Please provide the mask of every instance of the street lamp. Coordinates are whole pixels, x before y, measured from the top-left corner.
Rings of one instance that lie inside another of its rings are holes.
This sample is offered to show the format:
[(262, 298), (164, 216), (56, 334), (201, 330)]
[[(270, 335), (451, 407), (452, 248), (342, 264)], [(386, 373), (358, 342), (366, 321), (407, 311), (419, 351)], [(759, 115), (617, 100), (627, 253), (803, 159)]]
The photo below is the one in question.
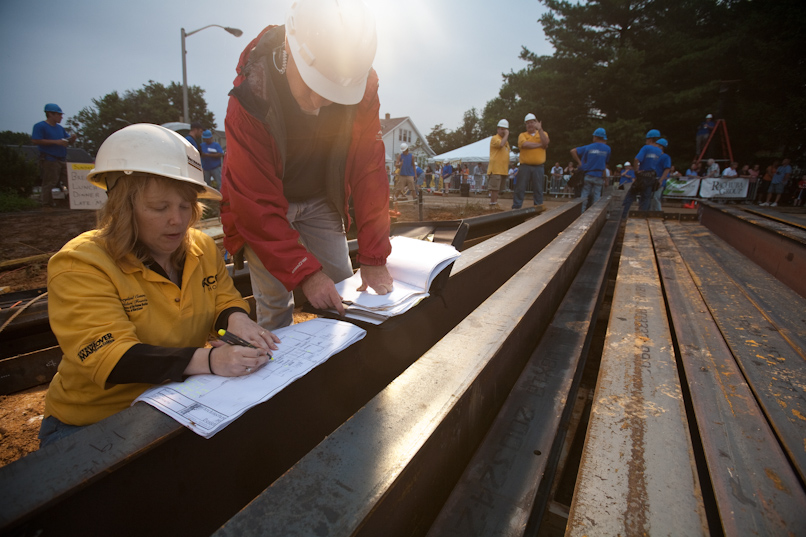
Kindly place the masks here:
[(185, 28), (181, 28), (182, 70), (183, 68), (183, 121), (190, 123), (188, 104), (188, 92), (186, 68), (186, 55), (187, 53), (185, 43), (186, 37), (190, 36), (207, 28), (215, 26), (223, 29), (236, 37), (240, 37), (243, 33), (240, 29), (220, 26), (216, 24), (212, 24), (190, 32), (185, 32)]

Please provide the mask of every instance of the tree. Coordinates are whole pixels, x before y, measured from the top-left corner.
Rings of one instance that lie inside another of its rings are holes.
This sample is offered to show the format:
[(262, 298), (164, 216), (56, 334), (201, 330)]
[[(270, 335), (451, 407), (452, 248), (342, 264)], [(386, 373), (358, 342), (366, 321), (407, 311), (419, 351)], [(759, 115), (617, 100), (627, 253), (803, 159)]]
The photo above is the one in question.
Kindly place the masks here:
[(0, 145), (31, 145), (31, 137), (29, 133), (21, 132), (15, 132), (7, 130), (0, 132)]
[(566, 161), (571, 148), (589, 143), (595, 127), (606, 127), (615, 163), (633, 159), (648, 128), (658, 128), (670, 142), (670, 151), (679, 167), (686, 166), (694, 155), (694, 132), (707, 112), (727, 120), (735, 157), (749, 163), (771, 156), (803, 157), (806, 122), (806, 71), (803, 60), (792, 56), (792, 50), (800, 50), (801, 32), (806, 22), (806, 4), (796, 0), (784, 0), (772, 3), (755, 0), (584, 0), (576, 3), (563, 0), (539, 0), (550, 10), (539, 20), (556, 53), (550, 56), (538, 56), (524, 48), (520, 56), (528, 65), (522, 70), (506, 74), (498, 96), (486, 104), (481, 122), (484, 132), (491, 132), (499, 119), (507, 118), (515, 134), (526, 113), (534, 112), (552, 138), (548, 159)]
[[(85, 107), (66, 123), (78, 134), (77, 146), (85, 149), (94, 156), (101, 144), (109, 135), (131, 123), (150, 123), (159, 124), (176, 121), (182, 116), (182, 85), (174, 82), (167, 86), (150, 80), (144, 87), (136, 90), (128, 90), (121, 96), (116, 90), (100, 98), (92, 98), (92, 106)], [(190, 114), (194, 121), (198, 121), (208, 128), (216, 128), (214, 116), (207, 108), (203, 90), (197, 86), (190, 86), (188, 90), (188, 104)]]
[(477, 141), (483, 137), (482, 132), (481, 121), (475, 108), (473, 108), (464, 113), (462, 124), (455, 131), (447, 131), (442, 124), (436, 125), (426, 137), (430, 147), (438, 154), (444, 153)]

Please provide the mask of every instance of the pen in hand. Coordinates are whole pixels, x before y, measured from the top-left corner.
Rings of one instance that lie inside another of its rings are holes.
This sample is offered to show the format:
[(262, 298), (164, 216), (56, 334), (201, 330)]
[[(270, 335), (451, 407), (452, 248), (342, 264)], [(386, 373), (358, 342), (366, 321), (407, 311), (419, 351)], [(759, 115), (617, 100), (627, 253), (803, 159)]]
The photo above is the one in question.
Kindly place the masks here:
[[(228, 332), (224, 329), (219, 329), (218, 331), (219, 339), (225, 343), (232, 345), (238, 345), (250, 348), (256, 349), (256, 346), (243, 339), (238, 336)], [(273, 359), (273, 355), (271, 351), (267, 351), (269, 356), (272, 361)]]

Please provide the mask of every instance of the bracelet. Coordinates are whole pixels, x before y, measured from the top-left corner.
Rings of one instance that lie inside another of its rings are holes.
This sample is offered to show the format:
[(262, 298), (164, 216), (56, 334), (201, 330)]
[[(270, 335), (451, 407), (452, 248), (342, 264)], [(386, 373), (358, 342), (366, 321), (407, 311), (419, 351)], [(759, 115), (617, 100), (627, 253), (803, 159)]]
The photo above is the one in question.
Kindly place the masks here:
[(211, 347), (208, 353), (208, 367), (210, 371), (210, 374), (214, 374), (212, 370), (212, 363), (211, 361), (212, 353), (215, 347)]

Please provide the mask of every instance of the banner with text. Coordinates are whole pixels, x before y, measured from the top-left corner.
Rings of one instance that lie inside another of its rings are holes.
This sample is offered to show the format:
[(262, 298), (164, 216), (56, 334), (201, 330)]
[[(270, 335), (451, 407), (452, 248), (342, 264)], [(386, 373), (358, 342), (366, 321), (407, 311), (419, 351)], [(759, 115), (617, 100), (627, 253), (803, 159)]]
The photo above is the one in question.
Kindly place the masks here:
[(86, 209), (91, 210), (98, 209), (105, 203), (107, 196), (105, 191), (91, 184), (87, 179), (88, 173), (94, 168), (94, 164), (82, 163), (71, 163), (67, 162), (69, 197), (70, 209)]
[(749, 187), (749, 179), (745, 178), (703, 178), (700, 190), (700, 197), (705, 198), (746, 198)]
[(672, 178), (668, 178), (664, 192), (664, 196), (677, 197), (696, 197), (700, 188), (700, 179)]

